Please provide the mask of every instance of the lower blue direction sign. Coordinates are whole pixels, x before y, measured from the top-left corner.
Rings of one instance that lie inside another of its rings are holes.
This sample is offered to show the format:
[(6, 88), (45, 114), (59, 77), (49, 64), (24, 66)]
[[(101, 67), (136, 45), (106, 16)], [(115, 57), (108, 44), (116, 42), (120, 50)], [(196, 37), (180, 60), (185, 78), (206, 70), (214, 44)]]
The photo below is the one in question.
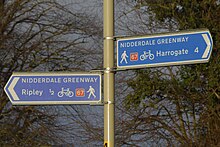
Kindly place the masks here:
[(117, 68), (141, 68), (145, 67), (168, 66), (173, 65), (190, 64), (208, 62), (211, 54), (213, 44), (212, 40), (211, 35), (207, 29), (184, 32), (161, 34), (143, 37), (136, 37), (117, 39)]
[(5, 87), (5, 91), (13, 105), (36, 105), (43, 104), (41, 105), (54, 104), (101, 104), (101, 74), (97, 73), (56, 73), (13, 73)]

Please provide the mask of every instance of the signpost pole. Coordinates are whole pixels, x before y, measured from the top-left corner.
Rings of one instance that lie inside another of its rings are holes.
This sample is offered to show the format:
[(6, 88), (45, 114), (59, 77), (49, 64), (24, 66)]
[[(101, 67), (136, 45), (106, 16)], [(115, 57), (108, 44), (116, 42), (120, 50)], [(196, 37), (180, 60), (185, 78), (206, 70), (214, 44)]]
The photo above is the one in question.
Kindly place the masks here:
[(114, 18), (114, 0), (104, 0), (103, 3), (103, 9), (104, 13), (103, 17), (104, 17), (103, 27), (104, 34), (103, 32), (104, 42), (104, 62), (103, 66), (105, 70), (104, 73), (104, 123), (104, 146), (107, 147), (114, 147), (114, 73), (112, 69), (114, 68)]

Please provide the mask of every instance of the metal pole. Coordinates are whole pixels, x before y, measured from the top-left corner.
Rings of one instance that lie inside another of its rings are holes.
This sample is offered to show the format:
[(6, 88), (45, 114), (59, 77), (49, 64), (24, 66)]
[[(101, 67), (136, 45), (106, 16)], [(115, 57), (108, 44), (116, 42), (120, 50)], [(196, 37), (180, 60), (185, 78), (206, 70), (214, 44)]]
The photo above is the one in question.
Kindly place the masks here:
[(114, 147), (114, 97), (114, 73), (112, 69), (113, 69), (114, 65), (114, 36), (114, 0), (103, 0), (104, 2), (103, 6), (104, 16), (103, 14), (104, 19), (103, 23), (104, 29), (103, 27), (104, 34), (103, 32), (104, 40), (104, 62), (103, 66), (105, 70), (104, 75), (104, 125), (104, 146), (107, 147)]

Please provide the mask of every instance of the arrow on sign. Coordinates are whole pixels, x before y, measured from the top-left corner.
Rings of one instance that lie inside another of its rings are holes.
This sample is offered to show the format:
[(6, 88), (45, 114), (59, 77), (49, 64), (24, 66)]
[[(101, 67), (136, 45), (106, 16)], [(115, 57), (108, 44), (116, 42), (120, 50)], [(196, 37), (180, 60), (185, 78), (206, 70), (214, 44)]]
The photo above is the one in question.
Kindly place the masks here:
[(202, 34), (203, 38), (205, 41), (207, 46), (203, 55), (202, 58), (207, 58), (208, 56), (209, 51), (210, 53), (211, 47), (211, 43), (210, 39), (209, 39), (207, 34)]
[[(9, 85), (8, 90), (9, 93), (7, 93), (8, 95), (11, 99), (14, 99), (14, 100), (19, 100), (19, 97), (17, 95), (15, 91), (14, 88), (20, 78), (19, 77), (17, 77), (12, 80), (11, 84)], [(9, 94), (10, 93), (10, 94)], [(13, 97), (12, 96), (13, 96)]]
[(203, 63), (208, 62), (211, 55), (212, 48), (213, 44), (210, 32), (206, 29), (199, 29), (201, 30), (187, 31), (183, 31), (172, 33), (168, 33), (153, 35), (136, 37), (132, 37), (118, 38), (117, 41), (117, 68), (123, 68), (127, 69), (132, 68), (140, 68), (162, 66), (166, 66), (188, 64)]

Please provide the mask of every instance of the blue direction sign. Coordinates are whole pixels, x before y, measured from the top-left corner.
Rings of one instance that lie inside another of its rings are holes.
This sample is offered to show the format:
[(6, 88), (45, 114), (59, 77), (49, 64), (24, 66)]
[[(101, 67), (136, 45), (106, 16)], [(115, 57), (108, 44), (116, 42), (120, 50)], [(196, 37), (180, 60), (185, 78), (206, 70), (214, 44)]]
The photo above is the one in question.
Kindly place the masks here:
[(213, 44), (210, 32), (206, 29), (202, 29), (200, 30), (191, 31), (185, 32), (170, 33), (164, 34), (160, 34), (148, 36), (126, 38), (122, 38), (117, 40), (117, 68), (140, 68), (147, 67), (166, 66), (175, 65), (188, 64), (201, 63), (208, 62), (211, 54)]
[(13, 73), (5, 87), (5, 91), (13, 105), (36, 105), (59, 104), (101, 104), (101, 73), (59, 73), (53, 73)]

